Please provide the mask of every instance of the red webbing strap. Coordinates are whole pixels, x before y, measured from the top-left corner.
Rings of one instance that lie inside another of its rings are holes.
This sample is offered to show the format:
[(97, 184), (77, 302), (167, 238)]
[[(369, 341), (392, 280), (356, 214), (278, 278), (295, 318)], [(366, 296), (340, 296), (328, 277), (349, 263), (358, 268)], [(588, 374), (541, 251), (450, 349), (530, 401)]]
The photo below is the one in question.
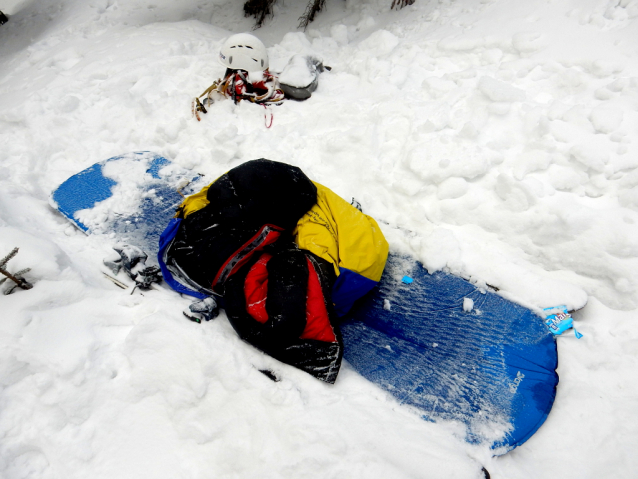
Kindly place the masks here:
[(271, 225), (264, 225), (256, 234), (236, 251), (221, 267), (212, 283), (212, 289), (218, 284), (223, 283), (252, 257), (255, 252), (260, 251), (265, 247), (275, 242), (280, 236), (283, 229), (277, 226)]
[(266, 304), (268, 284), (268, 277), (267, 264), (271, 257), (269, 254), (263, 254), (261, 258), (252, 266), (245, 279), (244, 288), (244, 294), (246, 301), (246, 308), (248, 313), (257, 321), (263, 324), (268, 320), (268, 314), (266, 310)]
[[(274, 118), (272, 111), (269, 109), (267, 105), (263, 104), (261, 105), (264, 106), (264, 107), (266, 111), (264, 114), (266, 127), (269, 128), (272, 126)], [(268, 122), (268, 120), (266, 112), (269, 112), (270, 114), (270, 122)]]
[(330, 322), (323, 292), (318, 275), (310, 259), (306, 258), (308, 266), (309, 275), (308, 284), (306, 308), (306, 326), (301, 336), (302, 339), (313, 339), (328, 342), (338, 342)]

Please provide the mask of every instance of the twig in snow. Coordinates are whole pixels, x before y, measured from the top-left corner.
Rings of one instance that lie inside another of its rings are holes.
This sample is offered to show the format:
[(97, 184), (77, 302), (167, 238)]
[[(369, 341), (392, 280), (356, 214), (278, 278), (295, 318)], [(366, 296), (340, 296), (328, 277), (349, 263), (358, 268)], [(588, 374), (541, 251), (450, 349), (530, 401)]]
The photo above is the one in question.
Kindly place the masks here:
[(34, 286), (21, 276), (31, 270), (28, 268), (24, 269), (14, 274), (9, 273), (5, 267), (9, 260), (13, 258), (18, 252), (19, 248), (15, 247), (10, 253), (0, 260), (0, 273), (7, 277), (0, 280), (0, 284), (4, 283), (8, 278), (16, 284), (12, 287), (5, 291), (5, 294), (9, 294), (14, 291), (16, 287), (19, 287), (26, 290), (30, 289)]

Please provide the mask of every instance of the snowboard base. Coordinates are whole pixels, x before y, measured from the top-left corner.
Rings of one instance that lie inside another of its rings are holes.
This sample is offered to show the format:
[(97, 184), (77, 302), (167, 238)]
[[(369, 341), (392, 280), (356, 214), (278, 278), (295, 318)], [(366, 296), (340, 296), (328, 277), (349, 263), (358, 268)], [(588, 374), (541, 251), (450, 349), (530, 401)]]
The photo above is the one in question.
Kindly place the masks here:
[[(344, 343), (344, 357), (356, 371), (397, 398), (401, 403), (415, 408), (424, 419), (432, 421), (459, 421), (466, 425), (468, 442), (490, 444), (498, 454), (523, 444), (544, 422), (552, 406), (558, 381), (556, 343), (542, 319), (531, 311), (491, 292), (478, 288), (464, 279), (442, 272), (431, 274), (414, 259), (391, 255), (379, 286), (357, 303), (341, 325)], [(151, 256), (157, 254), (159, 237), (183, 199), (179, 189), (196, 175), (150, 152), (138, 152), (116, 157), (94, 165), (68, 179), (53, 192), (51, 202), (70, 221), (87, 234), (107, 233), (121, 241), (139, 246)], [(184, 194), (197, 193), (204, 185), (204, 181), (194, 181), (185, 189)]]

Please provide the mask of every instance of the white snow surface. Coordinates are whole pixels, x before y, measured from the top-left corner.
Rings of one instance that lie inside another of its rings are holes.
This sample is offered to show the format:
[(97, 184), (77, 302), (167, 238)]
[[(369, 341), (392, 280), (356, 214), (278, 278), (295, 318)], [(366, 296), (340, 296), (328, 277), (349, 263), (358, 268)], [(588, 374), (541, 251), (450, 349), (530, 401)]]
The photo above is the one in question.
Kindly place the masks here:
[[(190, 101), (224, 73), (215, 56), (226, 36), (253, 28), (237, 0), (14, 0), (0, 4), (11, 20), (0, 28), (0, 258), (18, 246), (19, 254), (8, 263), (10, 272), (28, 267), (35, 288), (0, 297), (0, 475), (4, 478), (482, 478), (481, 465), (495, 478), (638, 478), (638, 68), (638, 0), (421, 0), (399, 11), (390, 11), (390, 0), (332, 0), (305, 32), (296, 29), (306, 2), (277, 2), (274, 15), (256, 33), (268, 47), (272, 71), (281, 71), (293, 54), (313, 54), (330, 66), (310, 100), (272, 107), (272, 128), (262, 106), (220, 100), (199, 123), (190, 117)], [(332, 387), (264, 355), (239, 340), (225, 317), (200, 325), (187, 321), (180, 312), (191, 302), (164, 286), (141, 295), (118, 289), (102, 275), (101, 260), (112, 252), (109, 236), (84, 236), (48, 205), (49, 194), (67, 177), (105, 158), (145, 149), (212, 179), (244, 161), (262, 157), (292, 163), (348, 200), (353, 197), (379, 222), (394, 251), (412, 254), (432, 271), (444, 269), (481, 285), (496, 285), (502, 295), (535, 309), (561, 304), (582, 309), (573, 315), (582, 340), (568, 333), (558, 338), (560, 384), (550, 418), (527, 443), (502, 457), (492, 457), (488, 448), (466, 445), (459, 424), (427, 423), (345, 365)], [(282, 378), (275, 384), (258, 370), (270, 368)]]

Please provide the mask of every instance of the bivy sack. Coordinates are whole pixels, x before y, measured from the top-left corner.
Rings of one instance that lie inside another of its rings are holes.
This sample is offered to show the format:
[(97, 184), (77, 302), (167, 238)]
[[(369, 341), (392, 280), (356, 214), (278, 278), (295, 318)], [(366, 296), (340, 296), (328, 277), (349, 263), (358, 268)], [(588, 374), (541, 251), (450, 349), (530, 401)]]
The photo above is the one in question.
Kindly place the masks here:
[(330, 70), (330, 67), (325, 67), (320, 59), (314, 56), (308, 55), (294, 55), (279, 75), (279, 87), (284, 93), (286, 98), (302, 101), (308, 99), (317, 88), (319, 79), (319, 74), (325, 70)]

